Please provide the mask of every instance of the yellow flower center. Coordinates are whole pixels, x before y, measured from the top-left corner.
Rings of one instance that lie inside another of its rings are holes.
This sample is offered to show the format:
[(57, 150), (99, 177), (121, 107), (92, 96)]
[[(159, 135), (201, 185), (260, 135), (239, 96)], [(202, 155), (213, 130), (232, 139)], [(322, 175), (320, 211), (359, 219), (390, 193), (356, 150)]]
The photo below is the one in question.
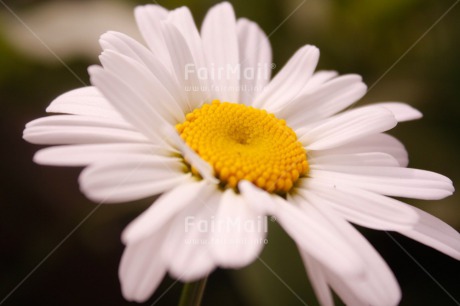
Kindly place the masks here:
[(214, 167), (216, 176), (224, 187), (235, 188), (240, 180), (247, 180), (269, 192), (280, 193), (285, 193), (289, 191), (297, 180), (308, 171), (308, 166), (306, 153), (293, 130), (287, 126), (285, 121), (277, 118), (273, 114), (248, 106), (215, 100), (212, 104), (207, 104), (187, 114), (185, 122), (176, 125), (176, 129), (184, 141), (204, 160)]

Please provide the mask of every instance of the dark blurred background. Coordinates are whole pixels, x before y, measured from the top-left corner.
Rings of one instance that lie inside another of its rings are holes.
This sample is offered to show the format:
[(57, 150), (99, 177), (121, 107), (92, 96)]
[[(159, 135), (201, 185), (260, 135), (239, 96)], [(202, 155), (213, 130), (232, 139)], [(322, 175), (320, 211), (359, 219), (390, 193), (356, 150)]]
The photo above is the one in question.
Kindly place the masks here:
[[(121, 31), (138, 38), (132, 12), (134, 5), (152, 3), (148, 1), (78, 1), (0, 0), (0, 136), (3, 144), (0, 153), (0, 301), (0, 305), (129, 305), (121, 296), (117, 274), (118, 264), (123, 248), (119, 236), (124, 227), (151, 203), (152, 199), (124, 205), (103, 205), (84, 222), (79, 224), (96, 207), (78, 191), (77, 178), (81, 169), (37, 166), (32, 161), (32, 155), (40, 148), (22, 141), (22, 131), (26, 122), (45, 115), (45, 108), (54, 97), (66, 91), (89, 83), (86, 67), (98, 63), (98, 36), (108, 29)], [(423, 120), (401, 124), (392, 133), (404, 142), (410, 154), (410, 167), (427, 169), (449, 176), (456, 184), (460, 179), (459, 151), (460, 115), (460, 5), (455, 6), (444, 18), (440, 18), (456, 1), (377, 0), (373, 1), (317, 0), (255, 0), (251, 1), (231, 1), (238, 16), (256, 20), (270, 37), (276, 65), (280, 68), (298, 48), (307, 43), (316, 45), (321, 49), (320, 69), (332, 69), (344, 73), (359, 73), (372, 89), (358, 105), (381, 101), (404, 101), (424, 112)], [(270, 227), (269, 242), (260, 259), (245, 269), (234, 271), (218, 270), (211, 275), (205, 295), (203, 305), (292, 305), (317, 304), (294, 244), (274, 222)], [(460, 264), (455, 260), (397, 234), (392, 234), (398, 245), (385, 233), (360, 229), (389, 263), (400, 283), (403, 293), (402, 305), (459, 305), (460, 297)], [(460, 197), (456, 194), (444, 200), (435, 202), (409, 201), (460, 230)], [(182, 284), (166, 277), (163, 283), (146, 305), (177, 305)], [(209, 0), (191, 0), (186, 3), (191, 9), (199, 25), (208, 7), (219, 1)], [(184, 5), (183, 1), (157, 1), (169, 9)], [(398, 243), (415, 258), (420, 266), (401, 249)]]

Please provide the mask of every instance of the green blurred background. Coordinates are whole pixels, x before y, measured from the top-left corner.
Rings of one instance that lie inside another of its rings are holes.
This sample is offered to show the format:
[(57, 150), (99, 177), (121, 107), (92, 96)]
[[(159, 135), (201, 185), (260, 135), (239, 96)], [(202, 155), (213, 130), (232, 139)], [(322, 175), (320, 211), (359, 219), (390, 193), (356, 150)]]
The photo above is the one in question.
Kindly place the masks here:
[[(124, 227), (151, 203), (152, 199), (125, 205), (106, 205), (99, 208), (61, 244), (59, 243), (96, 207), (78, 191), (77, 176), (81, 169), (37, 166), (32, 161), (32, 155), (40, 148), (23, 141), (21, 136), (25, 123), (45, 114), (45, 108), (55, 96), (89, 82), (86, 67), (97, 62), (98, 45), (97, 38), (104, 30), (114, 29), (136, 36), (132, 7), (150, 1), (74, 1), (0, 0), (0, 136), (2, 140), (0, 171), (0, 300), (2, 305), (129, 305), (121, 296), (117, 274), (118, 264), (123, 248), (119, 236)], [(358, 105), (381, 101), (404, 101), (423, 111), (424, 119), (399, 125), (392, 133), (405, 143), (410, 154), (410, 166), (439, 172), (453, 178), (454, 184), (460, 180), (459, 152), (460, 114), (460, 5), (456, 6), (429, 30), (456, 1), (376, 0), (372, 1), (318, 0), (255, 0), (251, 1), (232, 1), (237, 15), (257, 21), (270, 38), (274, 52), (274, 63), (280, 68), (298, 48), (307, 43), (317, 45), (321, 51), (319, 68), (337, 70), (341, 73), (359, 73), (372, 89)], [(211, 275), (205, 295), (204, 305), (292, 305), (317, 304), (294, 244), (275, 222), (270, 227), (269, 242), (260, 259), (245, 269), (234, 271), (218, 270)], [(421, 268), (385, 233), (360, 229), (389, 263), (400, 283), (403, 293), (402, 305), (460, 305), (453, 300), (460, 301), (460, 265), (457, 261), (397, 234), (391, 234), (420, 264)], [(435, 202), (409, 201), (460, 229), (459, 195), (447, 199)], [(163, 283), (146, 305), (176, 305), (182, 285), (166, 277)], [(199, 1), (157, 1), (169, 9), (184, 5), (189, 5), (199, 25), (208, 7), (219, 1), (203, 0)], [(427, 271), (445, 290), (438, 286), (423, 269)]]

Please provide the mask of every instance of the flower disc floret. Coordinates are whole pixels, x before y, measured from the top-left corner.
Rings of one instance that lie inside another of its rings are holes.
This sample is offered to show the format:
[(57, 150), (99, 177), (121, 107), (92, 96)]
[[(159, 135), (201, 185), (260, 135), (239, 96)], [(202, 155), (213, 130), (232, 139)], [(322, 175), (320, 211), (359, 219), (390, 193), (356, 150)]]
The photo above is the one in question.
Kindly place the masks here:
[(184, 122), (176, 125), (177, 130), (184, 141), (204, 160), (213, 166), (216, 176), (224, 187), (235, 188), (240, 180), (247, 180), (253, 183), (269, 192), (278, 193), (286, 193), (291, 189), (296, 181), (308, 172), (308, 164), (305, 150), (298, 140), (294, 131), (286, 125), (286, 122), (265, 111), (241, 104), (237, 104), (215, 100), (212, 104), (207, 104), (187, 114)]

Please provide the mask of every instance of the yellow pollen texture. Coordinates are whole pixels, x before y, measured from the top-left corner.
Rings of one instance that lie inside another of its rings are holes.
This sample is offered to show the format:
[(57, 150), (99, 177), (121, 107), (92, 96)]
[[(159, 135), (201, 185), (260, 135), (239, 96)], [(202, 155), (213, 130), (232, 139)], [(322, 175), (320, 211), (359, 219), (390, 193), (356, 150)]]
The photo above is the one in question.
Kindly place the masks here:
[(266, 191), (276, 193), (285, 193), (289, 191), (297, 180), (309, 170), (305, 151), (293, 130), (287, 126), (286, 122), (263, 110), (240, 104), (235, 104), (216, 100), (211, 104), (207, 104), (187, 114), (185, 122), (176, 125), (177, 130), (182, 138), (202, 159), (211, 164), (215, 171), (215, 175), (225, 187), (235, 188), (240, 180), (248, 180)]

